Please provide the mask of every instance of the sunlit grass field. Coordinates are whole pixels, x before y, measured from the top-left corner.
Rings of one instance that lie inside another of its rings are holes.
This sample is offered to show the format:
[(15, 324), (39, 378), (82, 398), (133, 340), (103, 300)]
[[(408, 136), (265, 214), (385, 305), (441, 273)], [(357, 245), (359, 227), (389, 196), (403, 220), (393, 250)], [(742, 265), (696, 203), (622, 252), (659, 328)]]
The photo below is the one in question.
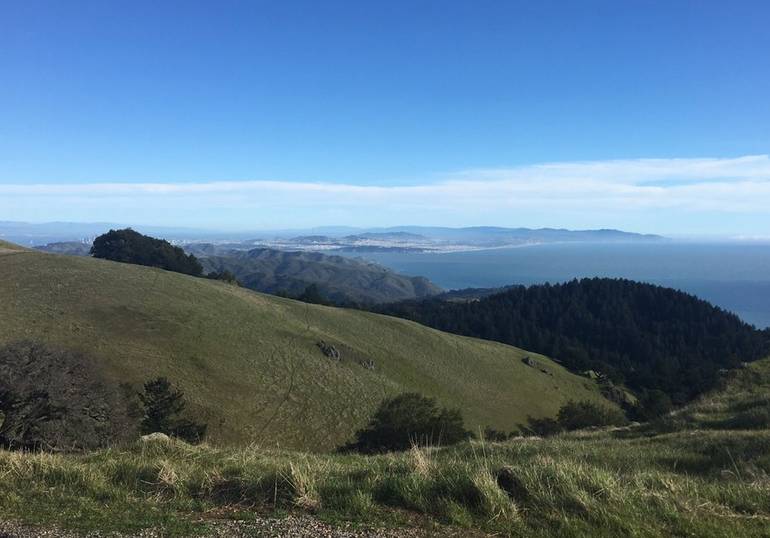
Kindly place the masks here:
[[(257, 445), (315, 451), (330, 450), (348, 441), (384, 398), (404, 391), (416, 391), (437, 398), (442, 405), (461, 408), (469, 429), (476, 431), (488, 425), (507, 432), (532, 417), (553, 416), (568, 399), (603, 401), (594, 382), (572, 374), (549, 359), (505, 345), (447, 334), (408, 321), (359, 311), (313, 305), (257, 293), (220, 282), (149, 268), (94, 259), (5, 249), (0, 255), (0, 344), (21, 339), (33, 339), (69, 349), (82, 350), (99, 363), (106, 378), (113, 384), (129, 382), (136, 386), (153, 377), (164, 375), (184, 391), (192, 414), (209, 425), (209, 441), (216, 445)], [(325, 357), (317, 345), (320, 339), (337, 347), (343, 358), (338, 362)], [(522, 358), (530, 354), (547, 373), (523, 364)], [(365, 368), (361, 362), (373, 361), (374, 369)]]
[(43, 525), (54, 524), (85, 530), (135, 531), (145, 527), (161, 528), (167, 534), (183, 535), (206, 531), (208, 518), (248, 518), (250, 513), (280, 515), (289, 511), (308, 512), (330, 521), (349, 520), (368, 525), (403, 525), (407, 513), (438, 523), (514, 536), (766, 536), (770, 527), (770, 432), (766, 431), (703, 431), (624, 439), (606, 431), (548, 439), (515, 439), (501, 444), (468, 443), (445, 449), (414, 449), (410, 452), (378, 456), (322, 455), (251, 448), (227, 449), (159, 442), (77, 456), (0, 452), (0, 517)]
[[(80, 530), (132, 532), (150, 527), (166, 535), (186, 536), (204, 532), (216, 519), (308, 513), (333, 523), (345, 521), (368, 526), (442, 525), (508, 536), (770, 536), (770, 361), (761, 361), (731, 375), (719, 390), (653, 423), (607, 430), (577, 432), (550, 438), (515, 438), (503, 443), (468, 442), (449, 448), (416, 447), (405, 453), (367, 456), (321, 453), (347, 439), (384, 395), (411, 389), (438, 397), (441, 403), (460, 406), (472, 427), (488, 424), (504, 430), (532, 416), (551, 415), (567, 399), (599, 399), (596, 387), (544, 358), (533, 356), (552, 376), (521, 363), (526, 353), (511, 347), (448, 335), (397, 319), (312, 305), (256, 294), (227, 285), (140, 267), (21, 251), (5, 246), (0, 256), (0, 341), (33, 338), (84, 350), (100, 361), (108, 378), (137, 382), (155, 375), (168, 375), (187, 391), (195, 411), (212, 425), (215, 434), (208, 444), (194, 447), (178, 441), (138, 442), (86, 454), (0, 452), (0, 519)], [(334, 342), (344, 353), (338, 364), (320, 354), (314, 343), (319, 339)], [(374, 359), (376, 370), (361, 368), (358, 359)]]
[[(770, 378), (770, 360), (762, 361), (734, 374), (724, 387), (656, 423), (598, 431), (582, 431), (550, 438), (515, 438), (503, 443), (468, 442), (450, 448), (414, 448), (410, 451), (376, 456), (321, 454), (253, 447), (227, 448), (188, 445), (178, 441), (138, 442), (129, 446), (80, 455), (0, 452), (0, 517), (29, 523), (66, 525), (82, 530), (134, 531), (151, 526), (173, 536), (204, 532), (213, 518), (248, 518), (255, 514), (278, 516), (291, 512), (309, 513), (332, 522), (351, 521), (366, 525), (398, 526), (419, 519), (426, 528), (440, 524), (510, 536), (767, 536), (770, 531), (770, 423), (724, 430), (724, 424), (715, 422), (723, 413), (751, 407), (758, 394), (767, 394)], [(687, 429), (668, 431), (684, 415), (701, 417)]]

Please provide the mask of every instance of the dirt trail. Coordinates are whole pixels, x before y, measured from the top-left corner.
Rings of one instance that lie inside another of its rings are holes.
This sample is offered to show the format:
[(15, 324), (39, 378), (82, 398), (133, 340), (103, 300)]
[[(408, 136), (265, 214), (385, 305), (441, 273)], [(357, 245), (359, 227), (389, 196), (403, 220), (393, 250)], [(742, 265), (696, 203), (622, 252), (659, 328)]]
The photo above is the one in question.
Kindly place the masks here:
[[(473, 537), (481, 538), (484, 534), (477, 534), (468, 529), (456, 529), (444, 528), (428, 530), (417, 528), (364, 529), (348, 527), (335, 527), (322, 522), (310, 516), (289, 516), (281, 519), (261, 518), (245, 521), (228, 520), (208, 521), (209, 531), (205, 533), (196, 535), (207, 538), (390, 538)], [(125, 534), (93, 532), (83, 534), (52, 528), (31, 527), (11, 522), (0, 522), (0, 538), (159, 538), (166, 535), (162, 531), (150, 529), (131, 535)]]

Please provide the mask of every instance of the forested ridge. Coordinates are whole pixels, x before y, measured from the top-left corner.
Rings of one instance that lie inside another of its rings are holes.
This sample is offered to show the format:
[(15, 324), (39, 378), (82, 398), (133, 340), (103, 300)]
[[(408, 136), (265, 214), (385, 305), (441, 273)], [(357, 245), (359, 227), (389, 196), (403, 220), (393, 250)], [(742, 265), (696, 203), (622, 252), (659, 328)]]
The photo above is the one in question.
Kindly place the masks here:
[(202, 276), (202, 266), (194, 255), (188, 255), (179, 247), (171, 245), (168, 241), (155, 238), (141, 234), (128, 228), (120, 230), (111, 230), (95, 239), (89, 253), (97, 258), (101, 258), (119, 262), (160, 268), (170, 271), (196, 276)]
[(515, 286), (497, 294), (466, 302), (450, 302), (435, 298), (378, 306), (378, 312), (406, 318), (449, 332), (503, 342), (551, 356), (575, 371), (595, 370), (638, 391), (658, 389), (666, 393), (677, 403), (681, 403), (714, 386), (721, 369), (739, 367), (742, 362), (755, 360), (768, 354), (768, 332), (759, 331), (742, 321), (738, 317), (694, 296), (669, 288), (622, 279), (590, 278), (555, 285)]
[(323, 298), (322, 302), (346, 306), (359, 305), (369, 305), (434, 295), (443, 291), (425, 278), (404, 276), (379, 265), (341, 256), (333, 256), (317, 252), (290, 252), (265, 248), (258, 248), (247, 251), (221, 249), (220, 254), (208, 254), (216, 251), (211, 244), (188, 245), (187, 251), (197, 255), (205, 271), (215, 272), (228, 271), (245, 287), (257, 291), (294, 297), (301, 297), (308, 287), (314, 285)]

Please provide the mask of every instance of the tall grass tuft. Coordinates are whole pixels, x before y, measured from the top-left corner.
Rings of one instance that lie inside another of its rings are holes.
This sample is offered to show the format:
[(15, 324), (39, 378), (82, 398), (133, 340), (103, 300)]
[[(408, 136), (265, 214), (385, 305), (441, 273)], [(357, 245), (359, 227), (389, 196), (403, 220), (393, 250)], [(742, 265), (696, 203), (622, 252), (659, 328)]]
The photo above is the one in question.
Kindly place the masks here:
[(207, 446), (192, 446), (179, 442), (143, 444), (79, 455), (0, 452), (0, 517), (38, 523), (70, 524), (82, 530), (129, 531), (158, 526), (168, 535), (189, 535), (206, 513), (278, 512), (297, 511), (365, 523), (388, 521), (405, 511), (420, 518), (461, 527), (475, 527), (503, 535), (528, 536), (645, 536), (668, 535), (722, 536), (765, 536), (770, 520), (770, 430), (716, 431), (701, 430), (651, 436), (630, 436), (625, 431), (602, 431), (544, 439), (515, 439), (498, 443), (470, 442), (449, 448), (415, 447), (405, 452), (373, 456), (351, 455), (318, 455), (256, 448), (224, 449)]

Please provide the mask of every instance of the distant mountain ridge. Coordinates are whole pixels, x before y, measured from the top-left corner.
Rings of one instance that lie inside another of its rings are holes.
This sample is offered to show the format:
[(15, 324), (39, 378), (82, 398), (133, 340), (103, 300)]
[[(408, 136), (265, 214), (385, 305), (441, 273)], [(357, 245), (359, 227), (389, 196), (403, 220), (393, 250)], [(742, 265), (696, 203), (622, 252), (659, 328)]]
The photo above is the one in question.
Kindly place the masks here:
[[(180, 227), (131, 225), (137, 231), (174, 242), (214, 242), (247, 243), (253, 248), (257, 246), (269, 246), (269, 242), (276, 240), (289, 241), (296, 238), (298, 243), (310, 236), (333, 243), (339, 242), (343, 248), (348, 243), (359, 241), (390, 242), (396, 245), (403, 243), (456, 243), (466, 246), (486, 247), (531, 242), (576, 241), (648, 241), (661, 240), (661, 236), (628, 232), (612, 229), (584, 230), (571, 230), (560, 228), (513, 228), (489, 226), (479, 226), (456, 228), (433, 226), (356, 227), (326, 226), (307, 229), (279, 230), (249, 230), (227, 231)], [(127, 224), (98, 222), (92, 223), (62, 222), (34, 223), (7, 221), (0, 221), (0, 238), (19, 244), (29, 246), (44, 245), (48, 243), (90, 240), (110, 229), (127, 228)]]
[(446, 238), (498, 236), (502, 235), (517, 236), (531, 236), (561, 238), (634, 239), (655, 240), (664, 239), (660, 235), (629, 232), (610, 228), (602, 229), (591, 229), (575, 230), (563, 228), (553, 228), (547, 227), (543, 228), (482, 226), (460, 227), (400, 226), (370, 229), (366, 231), (374, 233), (402, 233), (415, 234), (430, 237)]
[(650, 234), (639, 234), (610, 229), (586, 230), (573, 230), (550, 228), (532, 229), (526, 228), (479, 227), (455, 228), (405, 226), (400, 227), (364, 230), (354, 234), (336, 235), (330, 233), (298, 235), (290, 237), (275, 237), (271, 239), (252, 239), (244, 244), (287, 250), (358, 252), (396, 251), (401, 252), (450, 252), (512, 247), (549, 243), (580, 243), (641, 242), (662, 241), (663, 237)]
[(331, 256), (316, 252), (289, 252), (272, 249), (259, 248), (246, 251), (232, 250), (209, 244), (187, 245), (186, 250), (198, 257), (206, 272), (230, 271), (247, 288), (268, 293), (283, 293), (293, 296), (299, 295), (311, 284), (317, 285), (323, 295), (334, 302), (373, 304), (433, 296), (444, 291), (424, 277), (410, 277), (401, 275), (377, 264), (340, 256)]
[(34, 247), (37, 250), (50, 253), (80, 256), (88, 256), (92, 245), (88, 243), (77, 241), (67, 241), (63, 242), (56, 242)]
[(358, 234), (345, 236), (344, 239), (361, 240), (373, 239), (376, 240), (427, 240), (428, 238), (421, 234), (413, 233), (402, 231), (394, 231), (392, 232), (365, 232)]

